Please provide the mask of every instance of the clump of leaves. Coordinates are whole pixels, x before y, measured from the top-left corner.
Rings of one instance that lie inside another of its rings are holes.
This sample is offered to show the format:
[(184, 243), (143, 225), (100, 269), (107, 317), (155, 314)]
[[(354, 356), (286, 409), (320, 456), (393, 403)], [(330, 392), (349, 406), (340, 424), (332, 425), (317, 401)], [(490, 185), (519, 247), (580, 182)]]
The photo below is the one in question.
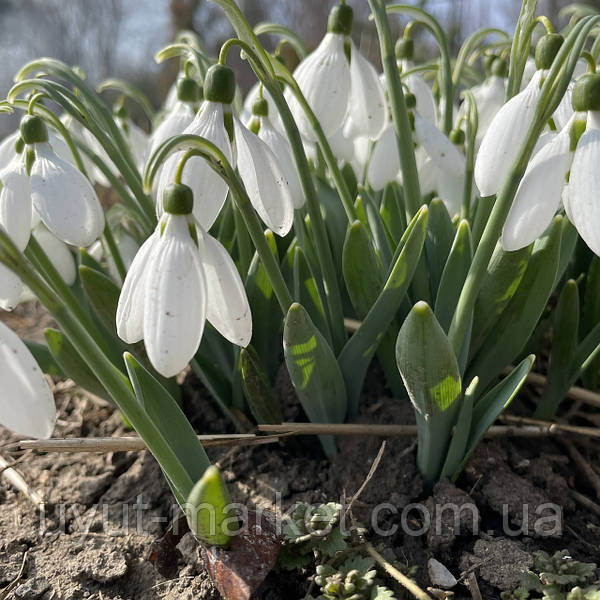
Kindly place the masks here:
[(551, 556), (545, 552), (539, 551), (534, 553), (534, 565), (533, 570), (527, 572), (524, 577), (521, 586), (512, 592), (504, 592), (501, 596), (502, 600), (527, 600), (540, 597), (544, 600), (600, 600), (600, 587), (599, 582), (592, 583), (596, 575), (597, 565), (593, 563), (584, 563), (573, 559), (567, 550), (561, 550)]
[(284, 543), (279, 558), (279, 566), (288, 569), (295, 569), (307, 566), (312, 560), (317, 555), (326, 559), (332, 557), (338, 552), (346, 550), (348, 545), (339, 526), (341, 505), (333, 502), (324, 504), (314, 505), (299, 503), (289, 519), (284, 522), (283, 527)]

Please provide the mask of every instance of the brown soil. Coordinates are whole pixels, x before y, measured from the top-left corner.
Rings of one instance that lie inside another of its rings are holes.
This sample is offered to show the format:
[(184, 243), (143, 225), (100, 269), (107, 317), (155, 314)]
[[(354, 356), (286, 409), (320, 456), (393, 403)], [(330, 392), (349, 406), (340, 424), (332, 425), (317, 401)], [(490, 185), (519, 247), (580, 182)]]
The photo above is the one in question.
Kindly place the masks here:
[[(571, 489), (596, 500), (593, 489), (556, 441), (547, 439), (484, 441), (455, 485), (443, 481), (427, 493), (416, 468), (413, 439), (389, 438), (377, 471), (353, 507), (354, 516), (370, 530), (369, 540), (381, 548), (388, 559), (406, 566), (418, 565), (417, 579), (422, 588), (428, 587), (427, 560), (434, 556), (458, 578), (464, 571), (475, 574), (483, 599), (499, 598), (499, 591), (516, 588), (523, 572), (532, 564), (531, 553), (539, 548), (550, 552), (567, 547), (575, 559), (600, 563), (598, 544), (600, 517), (574, 502)], [(17, 467), (31, 487), (42, 493), (46, 503), (43, 517), (30, 501), (2, 480), (0, 484), (0, 598), (24, 565), (22, 578), (7, 598), (54, 600), (87, 598), (97, 600), (169, 598), (207, 600), (219, 597), (204, 570), (195, 541), (189, 532), (181, 541), (177, 576), (168, 580), (159, 575), (147, 559), (151, 543), (162, 535), (177, 512), (174, 500), (154, 459), (147, 452), (102, 454), (26, 454)], [(292, 438), (274, 445), (209, 451), (210, 457), (220, 465), (235, 501), (278, 512), (298, 501), (322, 502), (351, 497), (363, 482), (382, 443), (381, 437), (339, 437), (340, 453), (330, 462), (323, 457), (316, 437)], [(55, 436), (107, 436), (124, 434), (120, 415), (67, 382), (54, 385), (59, 415)], [(410, 423), (413, 418), (409, 403), (388, 397), (376, 365), (369, 376), (358, 421), (366, 423)], [(196, 378), (189, 374), (184, 383), (185, 409), (196, 429), (203, 433), (232, 431)], [(304, 597), (310, 583), (307, 573), (271, 572), (257, 597), (290, 600)], [(277, 385), (288, 418), (302, 415), (282, 372)], [(556, 504), (562, 512), (561, 531), (550, 535), (540, 516), (548, 516), (548, 504)], [(10, 324), (34, 325), (30, 308), (19, 308)], [(394, 535), (379, 536), (372, 531), (373, 508), (384, 503), (377, 522), (380, 532), (396, 528)], [(593, 465), (600, 464), (598, 446), (579, 447)], [(472, 598), (469, 589), (461, 583), (454, 590), (456, 598)], [(0, 446), (17, 438), (0, 427)], [(457, 519), (446, 510), (449, 505), (462, 507)], [(433, 527), (416, 536), (429, 516)], [(0, 449), (5, 458), (18, 458)]]

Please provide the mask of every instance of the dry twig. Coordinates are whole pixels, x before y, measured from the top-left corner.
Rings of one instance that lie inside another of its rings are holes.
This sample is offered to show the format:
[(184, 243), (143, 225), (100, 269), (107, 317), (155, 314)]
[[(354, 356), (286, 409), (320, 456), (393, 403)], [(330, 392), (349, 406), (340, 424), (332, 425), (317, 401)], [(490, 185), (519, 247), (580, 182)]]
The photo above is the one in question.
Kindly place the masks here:
[(0, 478), (3, 478), (16, 489), (26, 495), (39, 510), (44, 510), (44, 502), (39, 493), (31, 488), (26, 482), (20, 473), (0, 455)]
[(590, 464), (570, 440), (562, 440), (562, 443), (567, 450), (574, 463), (579, 467), (594, 488), (597, 498), (600, 499), (600, 476), (595, 471)]

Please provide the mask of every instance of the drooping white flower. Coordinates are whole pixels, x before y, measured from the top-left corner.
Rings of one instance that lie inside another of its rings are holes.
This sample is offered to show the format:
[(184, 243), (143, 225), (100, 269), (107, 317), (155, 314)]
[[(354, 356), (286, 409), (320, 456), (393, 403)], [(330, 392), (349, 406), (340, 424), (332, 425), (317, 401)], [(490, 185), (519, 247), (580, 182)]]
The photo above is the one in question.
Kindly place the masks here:
[(147, 158), (149, 158), (159, 146), (169, 138), (183, 133), (186, 128), (194, 119), (195, 113), (192, 103), (187, 102), (177, 101), (152, 133), (149, 140), (147, 151)]
[[(321, 125), (326, 136), (330, 136), (341, 127), (346, 117), (350, 92), (350, 67), (344, 48), (345, 36), (339, 33), (327, 32), (317, 48), (300, 63), (294, 72), (294, 76), (304, 96)], [(301, 134), (309, 141), (316, 141), (313, 129), (303, 109), (289, 89), (286, 92), (286, 98)]]
[(394, 125), (390, 122), (386, 127), (376, 142), (369, 163), (367, 173), (367, 178), (369, 183), (374, 190), (379, 190), (384, 188), (387, 182), (395, 180), (400, 170), (400, 160)]
[(550, 139), (532, 158), (521, 181), (505, 223), (502, 235), (502, 245), (504, 250), (511, 251), (526, 247), (541, 235), (550, 224), (560, 205), (563, 188), (571, 163), (570, 140), (570, 123), (557, 135), (553, 135)]
[(44, 223), (39, 223), (31, 232), (57, 271), (68, 286), (73, 286), (77, 277), (77, 268), (74, 257), (66, 244), (59, 239), (42, 224)]
[(266, 143), (248, 129), (234, 115), (234, 127), (238, 169), (251, 202), (261, 218), (270, 229), (279, 235), (286, 235), (290, 230), (293, 223), (294, 204), (284, 169), (276, 156)]
[(258, 134), (259, 138), (266, 144), (278, 159), (288, 184), (293, 203), (295, 209), (300, 208), (305, 204), (305, 198), (295, 165), (289, 140), (276, 130), (268, 116), (260, 117), (260, 128)]
[[(174, 376), (186, 366), (199, 347), (206, 318), (225, 337), (233, 343), (244, 346), (250, 342), (252, 327), (250, 309), (243, 285), (233, 261), (221, 244), (200, 228), (196, 229), (191, 213), (192, 207), (192, 192), (187, 186), (176, 184), (166, 192), (165, 213), (151, 237), (142, 245), (127, 274), (119, 300), (116, 318), (118, 335), (128, 344), (144, 339), (149, 359), (158, 372), (167, 377)], [(172, 188), (186, 204), (168, 204), (173, 197)]]
[[(194, 215), (196, 219), (205, 230), (209, 230), (218, 216), (226, 200), (228, 189), (226, 182), (213, 170), (205, 159), (201, 157), (191, 157), (187, 162), (183, 171), (182, 182), (192, 188), (194, 196)], [(222, 151), (228, 161), (232, 163), (232, 149), (224, 123), (223, 103), (205, 100), (195, 118), (182, 133), (200, 136), (210, 141)], [(160, 217), (162, 210), (162, 195), (167, 188), (174, 180), (179, 163), (185, 152), (181, 151), (170, 156), (164, 164), (159, 180), (157, 212)]]
[(0, 224), (8, 234), (17, 248), (21, 251), (25, 249), (29, 240), (32, 218), (32, 206), (30, 188), (25, 158), (25, 151), (20, 154), (16, 154), (9, 164), (0, 172)]
[(600, 255), (600, 111), (590, 110), (588, 113), (586, 130), (578, 141), (570, 171), (568, 197), (568, 213), (580, 236), (595, 254)]
[(0, 144), (0, 170), (4, 169), (13, 159), (16, 153), (15, 145), (20, 136), (19, 130), (17, 130), (4, 138)]
[(53, 397), (43, 373), (30, 352), (18, 336), (0, 321), (0, 380), (2, 384), (2, 392), (0, 396), (0, 423), (20, 435), (38, 438), (49, 438), (53, 432), (56, 416), (56, 410)]
[(104, 214), (98, 198), (91, 184), (79, 170), (56, 155), (48, 142), (34, 143), (36, 157), (31, 169), (30, 180), (31, 196), (35, 210), (48, 229), (66, 243), (77, 246), (89, 246), (101, 235), (104, 228)]
[[(495, 116), (505, 103), (506, 87), (507, 80), (505, 78), (492, 74), (480, 84), (471, 89), (473, 94), (477, 108), (478, 118), (478, 127), (476, 137), (476, 143), (480, 144), (492, 121)], [(462, 114), (461, 110), (458, 115)]]
[(524, 90), (509, 100), (496, 114), (482, 140), (476, 160), (474, 174), (476, 184), (482, 196), (490, 196), (499, 192), (525, 139), (530, 124), (532, 120), (540, 93), (541, 80), (543, 72), (538, 69)]

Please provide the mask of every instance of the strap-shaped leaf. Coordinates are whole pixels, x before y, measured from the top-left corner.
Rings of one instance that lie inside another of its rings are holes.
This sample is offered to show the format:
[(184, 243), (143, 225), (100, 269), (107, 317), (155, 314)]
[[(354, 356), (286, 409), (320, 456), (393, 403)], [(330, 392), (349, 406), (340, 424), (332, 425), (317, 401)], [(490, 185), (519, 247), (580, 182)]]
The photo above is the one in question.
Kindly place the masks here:
[(471, 377), (479, 376), (481, 389), (485, 390), (489, 383), (521, 352), (535, 328), (553, 290), (561, 246), (561, 217), (556, 217), (546, 234), (535, 242), (533, 252), (524, 275), (517, 290), (488, 335), (485, 342), (467, 370)]
[[(191, 483), (188, 489), (177, 490), (184, 499), (191, 491), (191, 484), (198, 481), (204, 473), (210, 462), (203, 447), (188, 420), (181, 410), (177, 403), (167, 391), (132, 355), (126, 352), (124, 356), (125, 363), (137, 400), (150, 420), (159, 430), (163, 438), (171, 448), (188, 475)], [(151, 441), (145, 441), (151, 445)]]
[(381, 202), (380, 213), (383, 221), (392, 240), (394, 247), (398, 244), (406, 227), (406, 223), (405, 210), (401, 198), (401, 193), (397, 182), (389, 182), (384, 189)]
[(120, 292), (119, 288), (112, 279), (100, 271), (80, 264), (79, 271), (82, 284), (86, 296), (89, 303), (102, 323), (108, 331), (116, 335), (116, 313)]
[[(293, 303), (285, 319), (283, 339), (284, 356), (290, 377), (303, 408), (311, 422), (339, 423), (344, 421), (347, 409), (346, 390), (343, 377), (331, 348), (321, 333), (315, 326), (306, 310), (299, 303)], [(321, 442), (326, 453), (331, 456), (336, 450), (334, 439), (330, 436), (320, 436)]]
[(451, 344), (427, 303), (419, 301), (410, 312), (400, 330), (396, 346), (396, 358), (399, 370), (412, 403), (416, 411), (418, 431), (418, 466), (426, 481), (433, 482), (439, 477), (447, 452), (452, 431), (460, 405), (462, 385), (458, 364)]
[(363, 204), (369, 228), (372, 235), (375, 247), (386, 269), (389, 267), (392, 257), (392, 250), (386, 229), (377, 206), (369, 193), (365, 190), (361, 188), (361, 194), (364, 199)]
[(471, 354), (474, 355), (479, 349), (518, 288), (527, 267), (534, 244), (520, 250), (506, 253), (498, 242), (491, 259), (474, 309), (471, 345)]
[(56, 361), (52, 353), (47, 346), (30, 340), (23, 339), (22, 341), (31, 353), (39, 366), (43, 372), (49, 375), (62, 378), (67, 377)]
[(473, 409), (471, 431), (467, 448), (462, 461), (458, 468), (452, 475), (451, 480), (455, 481), (484, 435), (498, 417), (509, 405), (516, 396), (527, 377), (535, 360), (535, 356), (531, 355), (526, 358), (506, 377), (479, 400), (478, 400)]
[[(377, 298), (385, 280), (385, 271), (381, 262), (374, 249), (368, 234), (366, 230), (360, 221), (355, 221), (348, 229), (344, 246), (342, 267), (347, 291), (358, 319), (363, 319)], [(378, 359), (384, 371), (388, 385), (396, 397), (404, 396), (404, 388), (395, 361), (395, 343), (399, 326), (395, 318), (382, 337), (377, 353)]]
[(282, 422), (283, 418), (279, 402), (259, 357), (253, 347), (249, 346), (240, 350), (240, 362), (243, 388), (250, 411), (259, 424), (277, 424)]
[(429, 207), (430, 215), (426, 241), (425, 245), (426, 251), (427, 262), (429, 270), (430, 284), (432, 297), (436, 298), (439, 285), (455, 236), (455, 230), (450, 216), (443, 202), (438, 197), (430, 202)]
[[(584, 294), (580, 335), (583, 337), (593, 330), (596, 324), (600, 323), (600, 257), (594, 256), (587, 271), (587, 275), (585, 279), (585, 290)], [(595, 360), (586, 371), (583, 375), (583, 382), (586, 387), (593, 390), (598, 388), (600, 369), (600, 360)]]
[(392, 322), (405, 297), (406, 292), (417, 267), (424, 243), (427, 229), (428, 207), (424, 205), (417, 213), (407, 229), (399, 247), (399, 252), (385, 285), (360, 326), (341, 351), (338, 360), (348, 391), (349, 415), (353, 417), (357, 412), (359, 399), (368, 366), (384, 334)]
[(301, 247), (295, 245), (294, 254), (294, 267), (293, 271), (294, 281), (294, 297), (308, 312), (314, 324), (321, 332), (331, 345), (331, 337), (324, 304), (320, 294), (318, 285), (311, 268)]
[(62, 372), (79, 386), (100, 397), (109, 400), (110, 396), (107, 392), (104, 387), (86, 363), (81, 357), (68, 338), (59, 330), (49, 328), (44, 331), (45, 338), (50, 352)]
[(569, 266), (574, 254), (579, 236), (576, 228), (571, 223), (568, 218), (564, 218), (562, 224), (562, 235), (560, 257), (555, 283), (555, 287), (559, 284)]
[(567, 281), (561, 293), (553, 318), (553, 331), (551, 355), (546, 384), (534, 417), (543, 420), (553, 420), (559, 405), (565, 396), (571, 384), (572, 361), (577, 347), (578, 339), (579, 315), (579, 295), (577, 282), (571, 279)]

